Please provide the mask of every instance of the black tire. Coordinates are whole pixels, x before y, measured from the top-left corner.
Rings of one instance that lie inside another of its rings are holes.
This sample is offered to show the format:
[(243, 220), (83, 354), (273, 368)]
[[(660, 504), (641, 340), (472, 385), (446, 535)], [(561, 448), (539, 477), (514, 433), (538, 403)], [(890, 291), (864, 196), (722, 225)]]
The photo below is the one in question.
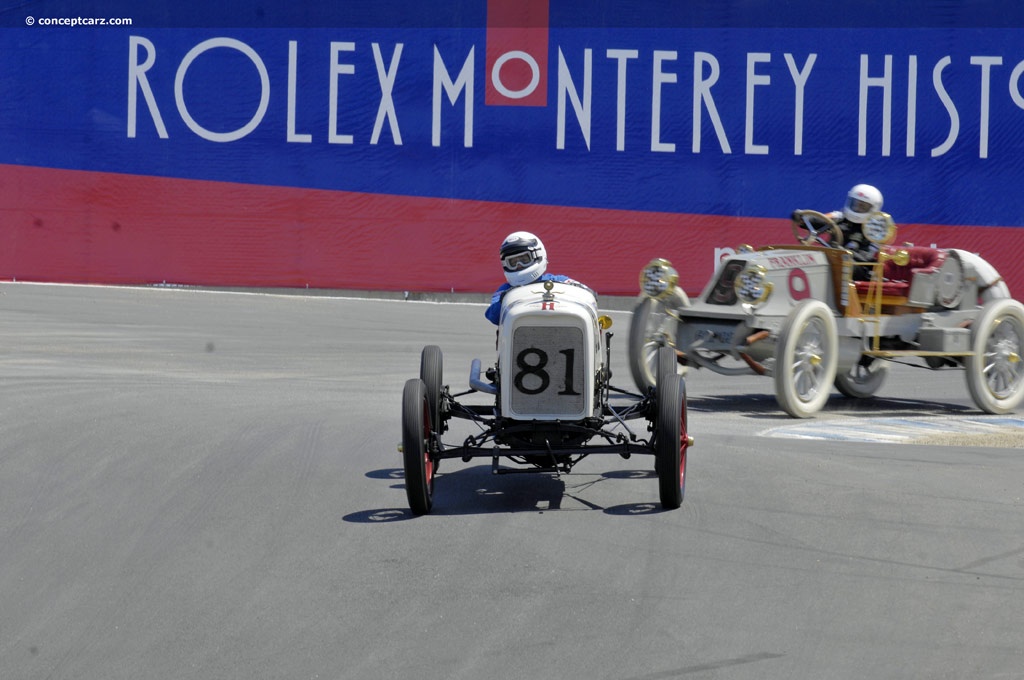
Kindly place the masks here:
[(665, 375), (674, 374), (678, 372), (678, 361), (676, 352), (672, 347), (666, 346), (660, 346), (656, 355), (656, 368), (657, 384), (661, 384)]
[(664, 373), (657, 388), (658, 416), (656, 427), (655, 452), (655, 468), (658, 476), (660, 501), (663, 509), (678, 509), (684, 500), (686, 463), (689, 440), (687, 429), (687, 403), (684, 377), (674, 373)]
[(429, 442), (432, 434), (430, 413), (425, 384), (421, 379), (416, 378), (406, 381), (403, 392), (402, 419), (402, 442), (406, 492), (410, 508), (415, 515), (423, 515), (429, 513), (432, 507), (434, 486), (434, 462), (430, 455)]
[(438, 434), (443, 433), (443, 426), (440, 409), (443, 386), (443, 358), (441, 349), (433, 344), (424, 347), (421, 353), (420, 378), (425, 385), (431, 419), (432, 431)]

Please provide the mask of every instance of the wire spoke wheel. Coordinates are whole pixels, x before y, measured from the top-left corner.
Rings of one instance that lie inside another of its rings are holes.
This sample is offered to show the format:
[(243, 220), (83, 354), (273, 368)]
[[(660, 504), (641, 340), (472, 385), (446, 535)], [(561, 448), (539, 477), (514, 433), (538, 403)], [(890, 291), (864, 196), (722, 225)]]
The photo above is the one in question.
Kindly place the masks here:
[(670, 347), (675, 343), (678, 321), (668, 313), (664, 304), (657, 300), (646, 298), (633, 309), (628, 344), (628, 351), (630, 370), (635, 384), (642, 393), (656, 385), (657, 379), (659, 350), (664, 347)]
[(1021, 357), (1024, 346), (1024, 305), (1012, 299), (1002, 298), (986, 304), (972, 326), (972, 355), (965, 360), (968, 387), (975, 404), (983, 411), (993, 414), (1004, 414), (1012, 411), (1019, 405), (1024, 394), (1024, 362)]
[(836, 375), (838, 348), (838, 336), (834, 318), (828, 306), (817, 300), (808, 299), (802, 301), (793, 308), (785, 321), (777, 343), (774, 370), (776, 398), (781, 407), (791, 416), (801, 418), (809, 417), (820, 410), (827, 401)]
[(859, 362), (853, 366), (850, 371), (844, 374), (837, 374), (835, 380), (835, 387), (844, 395), (851, 398), (865, 398), (873, 396), (881, 387), (887, 377), (889, 370), (889, 363), (879, 359), (873, 359), (869, 363)]

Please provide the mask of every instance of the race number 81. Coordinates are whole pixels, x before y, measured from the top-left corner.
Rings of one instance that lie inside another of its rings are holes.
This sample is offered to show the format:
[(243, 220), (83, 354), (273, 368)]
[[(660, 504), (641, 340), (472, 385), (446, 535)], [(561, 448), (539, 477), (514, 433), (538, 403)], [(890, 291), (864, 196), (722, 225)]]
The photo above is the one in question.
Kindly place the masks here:
[[(546, 391), (550, 385), (551, 380), (546, 368), (549, 361), (548, 353), (538, 348), (528, 348), (519, 352), (516, 357), (517, 369), (514, 379), (514, 385), (519, 392), (530, 395), (538, 394)], [(559, 350), (559, 354), (564, 355), (564, 388), (557, 393), (560, 395), (578, 395), (574, 385), (575, 350), (571, 348)], [(528, 376), (533, 376), (540, 382), (537, 386), (532, 388), (526, 386), (526, 380)]]
[(583, 407), (584, 395), (588, 388), (585, 382), (585, 363), (583, 332), (577, 327), (534, 327), (524, 326), (515, 330), (509, 370), (505, 371), (511, 382), (511, 394), (513, 410), (518, 413), (531, 414), (561, 415), (578, 414)]

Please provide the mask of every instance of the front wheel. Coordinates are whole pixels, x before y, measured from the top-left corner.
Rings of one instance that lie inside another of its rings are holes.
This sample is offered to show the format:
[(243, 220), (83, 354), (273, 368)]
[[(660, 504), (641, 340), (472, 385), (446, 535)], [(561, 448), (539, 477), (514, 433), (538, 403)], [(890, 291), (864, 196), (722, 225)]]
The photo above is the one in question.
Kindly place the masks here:
[[(679, 320), (669, 312), (665, 301), (645, 297), (633, 310), (628, 341), (628, 354), (630, 370), (635, 384), (640, 392), (645, 393), (657, 384), (658, 360), (659, 349), (663, 347), (674, 347), (677, 335)], [(685, 368), (677, 365), (676, 372), (685, 373)], [(681, 300), (682, 305), (689, 304), (684, 294)]]
[(655, 456), (655, 468), (658, 476), (660, 501), (663, 509), (675, 509), (680, 507), (684, 497), (686, 464), (689, 439), (687, 428), (687, 406), (685, 382), (683, 377), (675, 373), (662, 373), (657, 389), (658, 413), (656, 427)]
[(807, 418), (820, 410), (826, 403), (837, 372), (838, 350), (838, 335), (835, 320), (829, 307), (820, 301), (806, 298), (792, 309), (784, 322), (777, 344), (774, 371), (775, 392), (778, 403), (789, 415), (799, 418)]
[(1024, 342), (1024, 305), (1013, 299), (1003, 298), (994, 300), (983, 306), (980, 316), (972, 323), (972, 355), (965, 359), (968, 387), (973, 400), (980, 410), (991, 414), (1004, 414), (1013, 411), (1019, 404), (1024, 396), (1024, 362), (1020, 359)]
[(424, 515), (431, 511), (433, 498), (435, 465), (430, 452), (431, 427), (432, 419), (424, 382), (419, 378), (407, 380), (403, 392), (402, 419), (402, 448), (406, 491), (410, 508), (415, 515)]

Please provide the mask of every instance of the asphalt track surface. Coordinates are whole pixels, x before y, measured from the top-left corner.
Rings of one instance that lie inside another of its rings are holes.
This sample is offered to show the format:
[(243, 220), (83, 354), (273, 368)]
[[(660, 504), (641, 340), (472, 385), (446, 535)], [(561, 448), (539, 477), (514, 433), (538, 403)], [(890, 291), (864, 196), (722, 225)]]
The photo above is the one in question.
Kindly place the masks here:
[[(769, 378), (726, 378), (699, 372), (688, 377), (692, 448), (685, 500), (679, 511), (661, 511), (649, 457), (593, 456), (567, 476), (491, 475), (489, 463), (445, 461), (438, 478), (435, 512), (415, 519), (407, 510), (399, 454), (401, 385), (416, 374), (423, 344), (443, 347), (446, 382), (463, 387), (472, 357), (493, 360), (494, 334), (478, 305), (165, 290), (5, 284), (0, 287), (0, 677), (17, 680), (406, 678), (429, 679), (577, 678), (590, 680), (900, 678), (1023, 678), (1024, 663), (1024, 452), (1015, 448), (916, 444), (909, 438), (876, 442), (828, 436), (859, 420), (892, 418), (919, 424), (975, 421), (962, 373), (897, 368), (878, 397), (856, 403), (836, 395), (814, 421), (792, 421), (776, 407)], [(614, 383), (629, 387), (624, 353), (628, 314), (614, 312)]]

